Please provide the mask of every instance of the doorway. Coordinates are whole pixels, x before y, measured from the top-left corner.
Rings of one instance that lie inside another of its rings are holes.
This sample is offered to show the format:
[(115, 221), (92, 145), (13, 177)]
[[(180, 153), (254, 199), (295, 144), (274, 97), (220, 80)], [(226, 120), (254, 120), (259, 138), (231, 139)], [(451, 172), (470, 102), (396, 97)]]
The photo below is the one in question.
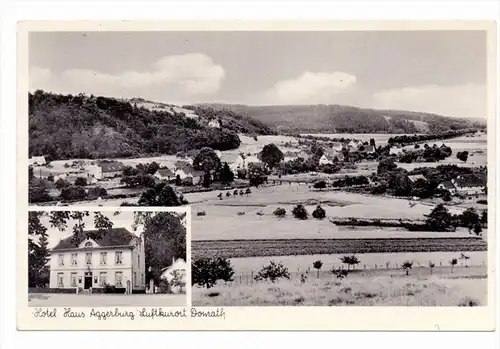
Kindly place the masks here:
[(92, 286), (92, 272), (87, 272), (85, 273), (84, 284), (84, 289), (90, 289)]

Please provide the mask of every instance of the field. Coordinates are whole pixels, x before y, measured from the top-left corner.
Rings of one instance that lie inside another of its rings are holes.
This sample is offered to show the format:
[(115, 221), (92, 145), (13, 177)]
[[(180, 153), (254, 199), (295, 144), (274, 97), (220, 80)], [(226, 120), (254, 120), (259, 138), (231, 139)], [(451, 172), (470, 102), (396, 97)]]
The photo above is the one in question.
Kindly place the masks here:
[(430, 275), (428, 268), (420, 268), (410, 271), (410, 275), (406, 276), (400, 271), (381, 271), (352, 273), (346, 278), (341, 281), (328, 274), (320, 275), (320, 279), (316, 279), (316, 273), (311, 273), (305, 283), (301, 283), (299, 279), (281, 280), (275, 283), (265, 282), (260, 282), (248, 284), (225, 285), (221, 284), (209, 289), (205, 289), (197, 287), (193, 288), (192, 305), (219, 306), (324, 306), (469, 306), (482, 306), (487, 305), (487, 281), (485, 268), (457, 268), (452, 274), (447, 267), (448, 273), (435, 270), (437, 275)]
[(100, 306), (104, 307), (109, 306), (166, 306), (187, 306), (187, 299), (186, 295), (158, 294), (153, 295), (147, 294), (124, 295), (104, 294), (94, 294), (90, 295), (82, 294), (49, 294), (38, 293), (34, 294), (29, 294), (29, 307), (52, 307), (75, 306), (96, 307)]
[(194, 257), (221, 256), (225, 258), (250, 257), (285, 256), (328, 254), (396, 253), (403, 252), (438, 252), (487, 251), (487, 243), (479, 237), (468, 237), (426, 238), (416, 237), (414, 238), (379, 238), (363, 239), (359, 238), (347, 239), (304, 239), (240, 240), (226, 240), (223, 244), (218, 240), (192, 242), (192, 253)]

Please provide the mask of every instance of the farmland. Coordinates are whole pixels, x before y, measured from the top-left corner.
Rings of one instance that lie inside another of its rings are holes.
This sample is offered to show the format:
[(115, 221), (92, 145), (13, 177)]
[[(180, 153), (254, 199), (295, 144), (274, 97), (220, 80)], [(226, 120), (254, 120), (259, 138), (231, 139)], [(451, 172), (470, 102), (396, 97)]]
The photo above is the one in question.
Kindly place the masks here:
[(222, 244), (217, 240), (192, 242), (192, 253), (194, 257), (201, 257), (220, 256), (226, 258), (255, 257), (331, 254), (397, 253), (406, 252), (431, 252), (486, 251), (486, 242), (479, 237), (473, 238), (462, 237), (424, 238), (416, 237), (414, 238), (402, 238), (342, 239), (280, 239), (266, 240), (227, 240)]

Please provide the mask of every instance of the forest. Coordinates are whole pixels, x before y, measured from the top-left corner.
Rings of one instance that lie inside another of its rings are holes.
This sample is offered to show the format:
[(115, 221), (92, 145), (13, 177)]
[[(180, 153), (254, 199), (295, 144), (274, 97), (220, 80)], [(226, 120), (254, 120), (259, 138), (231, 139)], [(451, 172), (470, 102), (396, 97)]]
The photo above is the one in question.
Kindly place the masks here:
[(202, 122), (171, 111), (157, 110), (152, 111), (127, 101), (113, 98), (90, 96), (81, 94), (76, 96), (48, 93), (40, 90), (29, 94), (29, 156), (45, 155), (48, 161), (75, 158), (119, 158), (175, 154), (180, 151), (185, 152), (207, 146), (217, 150), (235, 149), (241, 144), (237, 132), (249, 131), (253, 134), (268, 134), (273, 132), (261, 123), (233, 113), (229, 116), (214, 111), (196, 110), (205, 113), (210, 113), (210, 117), (219, 117), (226, 126), (220, 129), (208, 127)]

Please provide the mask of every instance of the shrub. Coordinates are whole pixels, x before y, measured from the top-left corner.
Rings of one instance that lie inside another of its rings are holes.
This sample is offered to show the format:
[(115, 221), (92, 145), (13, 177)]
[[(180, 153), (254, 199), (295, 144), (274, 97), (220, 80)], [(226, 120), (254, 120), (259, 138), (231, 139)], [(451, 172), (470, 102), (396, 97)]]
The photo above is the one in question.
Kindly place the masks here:
[(307, 220), (308, 218), (308, 213), (304, 206), (300, 204), (298, 204), (293, 208), (292, 213), (295, 218), (302, 220)]
[(283, 208), (279, 207), (272, 213), (276, 216), (280, 218), (282, 218), (286, 216), (286, 210)]
[(215, 257), (213, 258), (203, 258), (197, 259), (192, 262), (192, 269), (191, 273), (192, 277), (192, 285), (198, 285), (203, 287), (210, 288), (216, 284), (219, 279), (227, 282), (233, 280), (234, 270), (229, 260), (221, 257)]
[(339, 268), (337, 270), (334, 266), (330, 271), (331, 274), (335, 275), (338, 279), (342, 279), (346, 277), (348, 277), (347, 276), (349, 272), (348, 270)]
[(348, 270), (350, 270), (350, 267), (353, 266), (353, 270), (354, 269), (356, 265), (360, 263), (360, 261), (357, 256), (353, 255), (349, 256), (347, 256), (339, 257), (339, 258), (343, 264), (347, 264)]
[(312, 216), (317, 219), (324, 219), (326, 217), (326, 213), (324, 209), (323, 209), (319, 204), (314, 211), (313, 210)]
[(78, 177), (78, 179), (77, 177), (74, 184), (77, 186), (86, 186), (87, 184), (87, 179), (82, 177)]
[(63, 188), (61, 192), (61, 197), (65, 200), (69, 201), (70, 200), (81, 200), (85, 199), (86, 195), (85, 189), (83, 187), (79, 186), (71, 186), (69, 187)]
[(488, 205), (487, 200), (478, 200), (477, 202), (478, 204), (482, 204), (487, 205), (487, 203)]
[(407, 276), (408, 274), (409, 276), (409, 270), (412, 269), (413, 263), (414, 262), (406, 261), (402, 264), (402, 267), (405, 271)]
[(290, 279), (290, 275), (287, 268), (283, 264), (279, 262), (271, 261), (270, 264), (262, 268), (259, 272), (254, 278), (257, 281), (261, 281), (268, 280), (274, 283), (278, 279), (283, 278)]
[(323, 180), (316, 182), (313, 187), (316, 189), (317, 189), (321, 190), (326, 188), (326, 182)]
[(206, 214), (206, 212), (204, 211), (199, 211), (198, 213), (197, 211), (197, 216), (205, 216)]
[(465, 297), (459, 302), (458, 306), (461, 307), (469, 307), (478, 306), (481, 304), (477, 300), (470, 297)]

